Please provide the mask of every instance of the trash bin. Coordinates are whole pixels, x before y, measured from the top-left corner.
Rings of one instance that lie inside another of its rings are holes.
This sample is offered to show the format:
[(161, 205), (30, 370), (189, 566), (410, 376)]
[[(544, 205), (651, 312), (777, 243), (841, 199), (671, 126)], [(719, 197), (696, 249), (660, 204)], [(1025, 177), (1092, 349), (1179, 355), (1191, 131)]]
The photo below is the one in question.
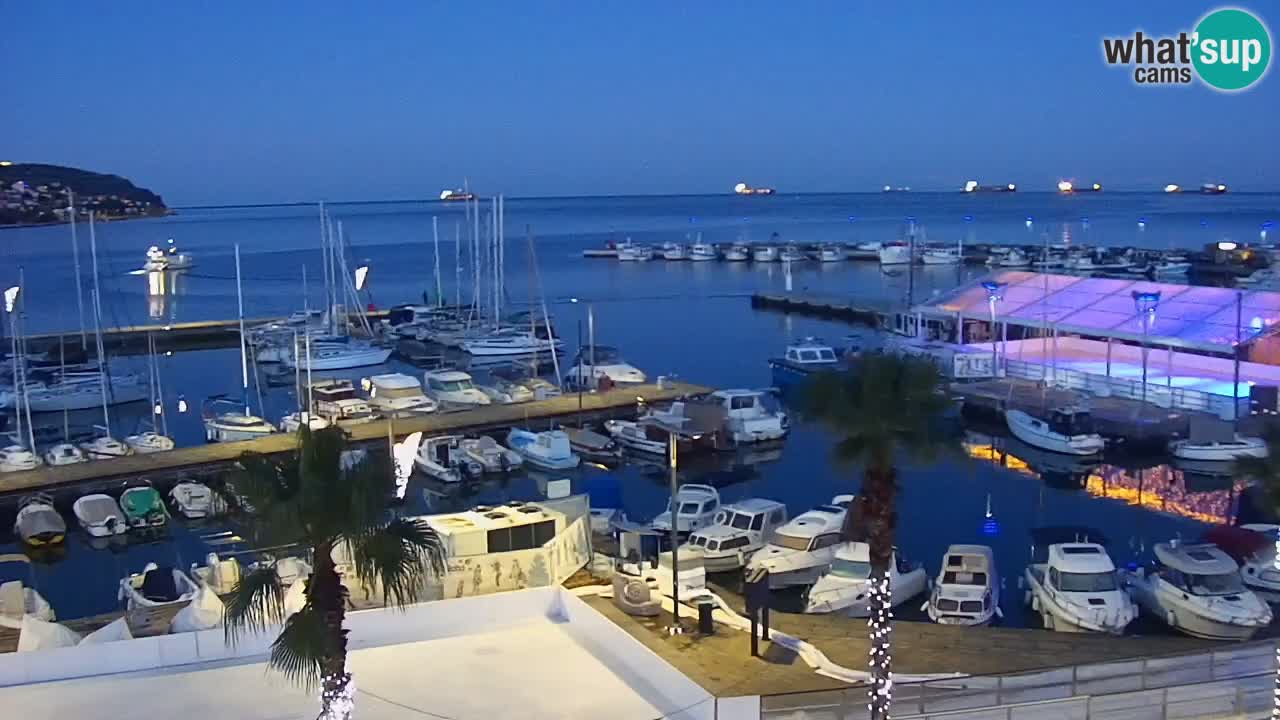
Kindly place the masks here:
[(707, 600), (703, 600), (698, 603), (698, 629), (700, 634), (705, 635), (711, 635), (715, 633), (714, 624), (712, 614), (715, 606), (714, 602)]

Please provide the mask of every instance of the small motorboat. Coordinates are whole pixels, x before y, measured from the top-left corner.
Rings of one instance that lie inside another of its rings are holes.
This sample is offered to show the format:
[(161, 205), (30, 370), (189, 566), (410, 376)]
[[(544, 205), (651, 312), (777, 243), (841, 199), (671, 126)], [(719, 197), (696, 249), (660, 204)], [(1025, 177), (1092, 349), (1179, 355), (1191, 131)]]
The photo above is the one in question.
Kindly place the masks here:
[(760, 567), (769, 570), (770, 589), (811, 585), (830, 567), (837, 546), (842, 542), (842, 529), (855, 496), (849, 495), (838, 495), (828, 504), (818, 506), (797, 516), (776, 530), (765, 546), (752, 555), (746, 566), (748, 573)]
[(595, 345), (580, 348), (572, 364), (565, 374), (567, 381), (575, 387), (595, 389), (605, 377), (615, 386), (640, 384), (648, 381), (645, 373), (625, 360), (619, 350), (613, 346)]
[(477, 386), (483, 393), (489, 397), (493, 404), (515, 404), (534, 401), (534, 394), (532, 390), (523, 384), (505, 378), (494, 376), (491, 380), (490, 384)]
[(653, 423), (610, 419), (604, 422), (604, 428), (611, 438), (624, 448), (648, 454), (661, 455), (667, 455), (670, 433), (662, 427)]
[(1269, 454), (1266, 441), (1259, 437), (1242, 436), (1237, 434), (1233, 439), (1221, 441), (1188, 439), (1175, 441), (1169, 444), (1169, 452), (1176, 458), (1182, 460), (1232, 462), (1240, 458), (1265, 458)]
[(95, 437), (92, 441), (82, 444), (81, 448), (90, 459), (97, 460), (121, 457), (133, 454), (134, 450), (124, 443), (108, 435)]
[(1280, 537), (1280, 526), (1272, 524), (1248, 524), (1237, 527), (1220, 526), (1208, 529), (1202, 539), (1217, 546), (1239, 564), (1241, 578), (1245, 586), (1263, 600), (1269, 603), (1280, 603), (1280, 565), (1277, 560), (1277, 541)]
[[(829, 568), (819, 577), (806, 594), (805, 613), (825, 613), (842, 612), (851, 617), (870, 617), (870, 599), (871, 565), (869, 559), (869, 546), (864, 542), (845, 542), (837, 546)], [(895, 607), (925, 592), (928, 582), (927, 574), (922, 565), (905, 560), (895, 547), (889, 569), (891, 596), (891, 606)]]
[(377, 412), (387, 417), (409, 417), (432, 413), (439, 409), (439, 403), (425, 395), (420, 382), (414, 377), (400, 373), (388, 373), (369, 377), (369, 403)]
[(190, 255), (178, 251), (174, 239), (169, 238), (166, 249), (162, 250), (157, 246), (150, 246), (145, 254), (145, 260), (141, 270), (147, 272), (160, 272), (190, 269), (194, 264), (194, 258)]
[(336, 425), (340, 427), (349, 427), (374, 421), (376, 417), (369, 403), (363, 398), (357, 395), (354, 384), (350, 380), (342, 379), (317, 380), (309, 385), (308, 392), (313, 398), (314, 404), (311, 410), (328, 421), (330, 425)]
[(774, 385), (785, 390), (807, 380), (812, 374), (838, 370), (842, 365), (838, 354), (832, 346), (815, 337), (807, 337), (786, 347), (783, 357), (769, 358), (768, 363), (771, 370)]
[(765, 393), (759, 390), (739, 389), (724, 389), (711, 393), (706, 402), (718, 405), (724, 415), (724, 427), (730, 437), (735, 443), (742, 444), (777, 440), (786, 436), (789, 429), (789, 421), (786, 413), (779, 409), (770, 409), (763, 401)]
[(829, 244), (823, 244), (814, 252), (814, 259), (823, 263), (830, 263), (843, 261), (845, 258), (845, 254), (843, 250), (840, 246)]
[[(231, 442), (257, 439), (278, 431), (272, 424), (260, 417), (248, 414), (246, 408), (222, 397), (214, 397), (207, 400), (202, 410), (202, 421), (205, 428), (206, 439), (210, 442)], [(218, 412), (219, 406), (227, 409)]]
[(429, 476), (444, 482), (455, 483), (471, 477), (479, 477), (483, 472), (483, 465), (469, 457), (460, 446), (462, 438), (456, 435), (446, 435), (426, 439), (419, 445), (414, 464)]
[(465, 438), (460, 441), (459, 445), (466, 457), (480, 466), (482, 472), (489, 473), (501, 473), (520, 468), (523, 464), (523, 460), (520, 454), (499, 444), (495, 439), (486, 435), (473, 438)]
[(1216, 546), (1208, 543), (1187, 545), (1173, 541), (1154, 545), (1155, 560), (1149, 568), (1137, 568), (1122, 574), (1129, 593), (1145, 611), (1185, 634), (1211, 640), (1246, 640), (1271, 623), (1272, 613), (1269, 606), (1244, 586), (1237, 563)]
[(751, 250), (748, 245), (741, 243), (734, 243), (725, 249), (723, 254), (724, 260), (731, 262), (743, 262), (751, 259)]
[(124, 534), (129, 528), (120, 506), (114, 498), (105, 494), (90, 494), (78, 498), (73, 505), (73, 513), (80, 524), (91, 537), (106, 537)]
[(784, 263), (794, 263), (807, 261), (809, 259), (805, 252), (791, 242), (782, 247), (779, 256), (779, 260)]
[(41, 465), (41, 459), (33, 452), (18, 444), (13, 444), (0, 449), (0, 472), (15, 472), (35, 469)]
[(730, 504), (723, 505), (710, 524), (692, 532), (687, 541), (680, 549), (680, 557), (688, 549), (696, 549), (701, 553), (703, 564), (708, 572), (722, 572), (742, 569), (753, 553), (763, 547), (775, 530), (787, 522), (786, 505), (774, 500), (759, 498), (752, 498)]
[(131, 631), (137, 637), (169, 633), (172, 620), (176, 613), (190, 604), (200, 588), (187, 574), (173, 567), (147, 563), (142, 572), (129, 575), (121, 579), (118, 596), (126, 611), (125, 616)]
[(1114, 563), (1103, 546), (1104, 538), (1096, 531), (1085, 528), (1038, 528), (1032, 531), (1034, 548), (1044, 548), (1045, 559), (1035, 561), (1026, 568), (1024, 578), (1028, 588), (1026, 595), (1032, 609), (1039, 612), (1046, 629), (1062, 632), (1090, 632), (1119, 634), (1137, 617), (1137, 607), (1122, 587)]
[(752, 251), (752, 258), (753, 262), (762, 263), (778, 262), (779, 258), (779, 251), (777, 247), (773, 245), (756, 245)]
[(322, 416), (304, 411), (299, 411), (282, 416), (280, 423), (280, 430), (285, 433), (293, 434), (298, 432), (304, 424), (313, 432), (330, 427), (330, 421)]
[(133, 452), (144, 454), (172, 450), (175, 446), (173, 439), (152, 431), (147, 431), (127, 436), (124, 442)]
[(215, 498), (212, 490), (206, 484), (190, 480), (184, 480), (175, 484), (170, 490), (169, 497), (182, 516), (188, 519), (199, 519), (207, 517), (213, 513)]
[(1066, 454), (1086, 456), (1102, 452), (1105, 446), (1105, 440), (1093, 430), (1092, 418), (1088, 411), (1078, 407), (1064, 407), (1052, 411), (1048, 420), (1042, 420), (1019, 410), (1006, 410), (1005, 415), (1007, 424), (1014, 436), (1023, 442), (1034, 447)]
[(947, 247), (929, 247), (924, 249), (921, 255), (921, 260), (924, 265), (952, 265), (959, 264), (962, 260), (962, 256), (959, 248)]
[(168, 514), (160, 493), (146, 481), (132, 481), (127, 484), (120, 497), (120, 506), (130, 527), (139, 528), (159, 527), (167, 524)]
[(662, 244), (660, 251), (662, 258), (669, 261), (680, 261), (689, 259), (685, 246), (678, 243), (667, 242)]
[(891, 242), (883, 245), (878, 251), (878, 259), (881, 266), (903, 265), (907, 265), (911, 264), (913, 259), (910, 245), (904, 242)]
[(572, 450), (582, 458), (588, 461), (610, 466), (620, 463), (622, 459), (622, 447), (609, 436), (583, 428), (563, 427), (564, 432), (568, 435)]
[(981, 545), (950, 545), (944, 555), (940, 571), (928, 600), (923, 607), (932, 621), (941, 624), (972, 626), (989, 624), (1002, 614), (1000, 607), (1000, 583), (992, 548)]
[(65, 521), (56, 509), (50, 496), (38, 493), (26, 497), (20, 502), (14, 525), (14, 532), (23, 542), (32, 547), (43, 547), (60, 543), (65, 540), (66, 526)]
[(704, 242), (700, 239), (691, 246), (688, 256), (689, 261), (710, 261), (718, 259), (718, 254), (713, 244)]
[[(28, 617), (45, 622), (52, 622), (56, 619), (52, 607), (36, 589), (26, 586), (21, 579), (0, 582), (0, 627), (15, 629), (22, 629), (24, 617)], [(35, 574), (30, 572), (31, 561), (26, 555), (18, 554), (0, 555), (0, 564), (9, 563), (24, 563), (28, 568), (28, 573), (32, 578)]]
[(527, 464), (543, 469), (562, 470), (577, 467), (581, 460), (572, 450), (568, 436), (563, 430), (553, 430), (536, 432), (513, 427), (508, 433), (506, 440), (507, 447), (519, 453)]
[(721, 509), (719, 493), (713, 486), (702, 484), (686, 484), (679, 487), (676, 495), (669, 503), (668, 509), (656, 516), (651, 523), (652, 528), (659, 531), (669, 531), (672, 527), (672, 511), (676, 516), (676, 532), (681, 533), (689, 533), (712, 524)]
[(651, 246), (634, 244), (629, 237), (623, 242), (618, 244), (616, 250), (616, 256), (617, 260), (627, 262), (644, 262), (654, 259), (655, 251)]
[(64, 442), (53, 446), (44, 453), (45, 464), (51, 467), (87, 462), (89, 458), (79, 447), (72, 443)]

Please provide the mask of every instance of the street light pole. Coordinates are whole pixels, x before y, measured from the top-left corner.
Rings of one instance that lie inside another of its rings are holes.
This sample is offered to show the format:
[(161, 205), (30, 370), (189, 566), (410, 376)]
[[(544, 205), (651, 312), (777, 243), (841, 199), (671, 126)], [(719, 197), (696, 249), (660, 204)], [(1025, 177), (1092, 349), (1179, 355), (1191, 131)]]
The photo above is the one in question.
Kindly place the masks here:
[(672, 581), (673, 621), (672, 632), (678, 635), (681, 631), (679, 604), (678, 525), (678, 513), (677, 446), (676, 433), (668, 429), (669, 490), (671, 495), (670, 506), (670, 536), (672, 563)]
[(1142, 377), (1141, 402), (1145, 405), (1147, 398), (1148, 346), (1147, 348), (1150, 321), (1154, 317), (1161, 293), (1157, 291), (1142, 292), (1133, 290), (1132, 295), (1136, 308), (1141, 315), (1142, 337)]
[(998, 336), (996, 329), (996, 303), (1002, 299), (1002, 292), (1007, 283), (1000, 283), (993, 281), (987, 281), (982, 284), (988, 295), (990, 318), (990, 328), (993, 356), (993, 377), (998, 377), (999, 373)]

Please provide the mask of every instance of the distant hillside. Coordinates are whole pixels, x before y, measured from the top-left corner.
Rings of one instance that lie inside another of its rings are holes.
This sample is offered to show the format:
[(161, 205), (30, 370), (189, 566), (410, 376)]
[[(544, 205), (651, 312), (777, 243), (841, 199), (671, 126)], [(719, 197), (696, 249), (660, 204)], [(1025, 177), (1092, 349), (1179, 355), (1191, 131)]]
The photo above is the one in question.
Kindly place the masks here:
[(161, 196), (147, 189), (138, 187), (123, 177), (75, 168), (43, 164), (0, 164), (0, 226), (68, 222), (69, 189), (74, 196), (78, 217), (86, 217), (91, 210), (101, 219), (108, 220), (164, 215), (169, 213)]

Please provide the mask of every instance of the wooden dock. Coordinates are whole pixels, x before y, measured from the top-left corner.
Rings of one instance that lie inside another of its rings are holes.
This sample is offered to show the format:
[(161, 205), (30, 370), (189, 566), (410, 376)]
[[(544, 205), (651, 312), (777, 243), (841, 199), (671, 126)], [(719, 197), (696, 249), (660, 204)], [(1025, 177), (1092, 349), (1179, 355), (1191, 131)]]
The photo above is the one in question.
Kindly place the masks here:
[[(649, 384), (620, 388), (601, 393), (567, 394), (551, 399), (511, 405), (489, 405), (463, 411), (436, 413), (420, 417), (370, 422), (348, 428), (348, 434), (356, 444), (385, 448), (389, 432), (398, 440), (418, 430), (430, 435), (469, 433), (516, 426), (546, 428), (560, 421), (575, 422), (580, 418), (591, 420), (635, 414), (640, 397), (647, 405), (710, 393), (712, 388), (680, 382), (667, 381), (661, 385)], [(252, 440), (180, 448), (170, 451), (31, 470), (0, 475), (0, 498), (13, 498), (35, 491), (74, 490), (78, 492), (116, 485), (124, 480), (139, 477), (163, 483), (194, 474), (221, 470), (231, 466), (245, 451), (269, 454), (288, 452), (297, 445), (292, 434), (279, 433)]]
[(894, 302), (887, 300), (850, 298), (809, 294), (757, 294), (751, 294), (751, 308), (756, 309), (772, 310), (790, 314), (796, 314), (814, 317), (843, 320), (867, 325), (878, 328), (891, 326), (893, 315), (896, 311)]

